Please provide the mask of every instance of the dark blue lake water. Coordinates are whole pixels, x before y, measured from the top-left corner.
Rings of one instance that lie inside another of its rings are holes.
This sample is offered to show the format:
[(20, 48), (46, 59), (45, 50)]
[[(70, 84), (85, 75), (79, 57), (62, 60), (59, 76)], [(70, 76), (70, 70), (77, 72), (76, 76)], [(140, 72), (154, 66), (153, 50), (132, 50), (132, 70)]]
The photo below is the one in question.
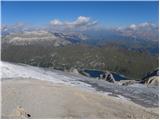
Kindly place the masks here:
[[(94, 70), (86, 69), (83, 71), (87, 73), (91, 76), (89, 77), (94, 77), (95, 78), (100, 77), (100, 75), (105, 73), (105, 72), (97, 70)], [(115, 73), (111, 72), (113, 76), (116, 81), (125, 80), (129, 79), (128, 78), (122, 75)]]

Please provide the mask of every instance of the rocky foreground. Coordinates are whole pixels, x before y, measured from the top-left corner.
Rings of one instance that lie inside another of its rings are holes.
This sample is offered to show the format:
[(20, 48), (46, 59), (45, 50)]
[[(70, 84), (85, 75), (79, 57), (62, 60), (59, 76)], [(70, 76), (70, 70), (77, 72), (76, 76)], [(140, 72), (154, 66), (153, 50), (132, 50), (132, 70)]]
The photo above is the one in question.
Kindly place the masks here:
[(54, 84), (50, 82), (43, 81), (30, 79), (21, 79), (17, 80), (2, 80), (2, 118), (124, 118), (158, 118), (158, 109), (154, 108), (146, 108), (136, 104), (130, 101), (123, 99), (117, 97), (109, 96), (95, 92), (88, 91), (72, 86), (65, 85), (61, 84)]

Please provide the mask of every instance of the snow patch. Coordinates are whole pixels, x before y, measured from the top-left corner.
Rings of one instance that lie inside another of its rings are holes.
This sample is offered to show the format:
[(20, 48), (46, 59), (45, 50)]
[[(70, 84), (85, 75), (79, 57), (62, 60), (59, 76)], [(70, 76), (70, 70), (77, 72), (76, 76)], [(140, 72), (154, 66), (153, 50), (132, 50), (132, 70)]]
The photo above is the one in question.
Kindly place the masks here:
[(46, 70), (42, 68), (36, 67), (31, 66), (22, 64), (21, 65), (19, 64), (14, 64), (7, 62), (2, 62), (0, 63), (1, 65), (1, 78), (5, 80), (6, 79), (11, 79), (16, 80), (13, 78), (31, 78), (35, 79), (42, 80), (50, 81), (54, 83), (60, 83), (76, 86), (78, 86), (82, 88), (91, 89), (89, 90), (94, 89), (89, 84), (79, 81), (80, 78), (70, 75), (67, 76), (62, 73), (64, 72), (57, 73), (59, 72), (53, 71), (55, 72), (47, 70)]

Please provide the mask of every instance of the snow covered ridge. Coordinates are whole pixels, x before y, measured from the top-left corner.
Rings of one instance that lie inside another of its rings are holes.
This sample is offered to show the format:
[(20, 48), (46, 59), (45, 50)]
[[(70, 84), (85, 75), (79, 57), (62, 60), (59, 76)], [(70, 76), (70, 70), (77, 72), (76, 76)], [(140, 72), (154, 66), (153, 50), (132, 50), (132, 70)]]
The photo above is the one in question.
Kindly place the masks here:
[(85, 83), (79, 81), (80, 78), (70, 75), (66, 75), (62, 73), (64, 72), (52, 71), (46, 70), (42, 68), (36, 67), (31, 66), (22, 64), (15, 64), (7, 62), (2, 62), (1, 60), (1, 78), (5, 80), (6, 79), (13, 79), (14, 81), (14, 78), (30, 78), (34, 79), (50, 81), (54, 83), (61, 83), (65, 84), (74, 85), (85, 88), (90, 89), (94, 89), (92, 88), (91, 88), (89, 84)]

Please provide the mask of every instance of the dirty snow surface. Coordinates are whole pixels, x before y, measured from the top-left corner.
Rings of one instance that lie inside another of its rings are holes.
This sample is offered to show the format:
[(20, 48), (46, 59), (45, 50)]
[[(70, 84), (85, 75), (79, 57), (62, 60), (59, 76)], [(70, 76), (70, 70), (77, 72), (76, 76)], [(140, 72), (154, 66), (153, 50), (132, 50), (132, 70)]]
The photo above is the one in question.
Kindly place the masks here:
[(83, 89), (96, 91), (100, 93), (105, 95), (109, 95), (117, 97), (121, 99), (128, 100), (130, 100), (136, 103), (146, 107), (158, 107), (159, 103), (159, 88), (154, 86), (155, 87), (148, 87), (144, 85), (140, 84), (136, 84), (128, 86), (122, 86), (118, 84), (105, 82), (107, 81), (93, 79), (79, 75), (76, 75), (64, 72), (36, 67), (31, 66), (22, 64), (15, 64), (7, 62), (1, 62), (1, 76), (2, 80), (5, 80), (10, 79), (14, 80), (22, 78), (28, 78), (31, 80), (33, 79), (50, 81), (54, 83), (59, 83), (76, 86), (81, 88)]

